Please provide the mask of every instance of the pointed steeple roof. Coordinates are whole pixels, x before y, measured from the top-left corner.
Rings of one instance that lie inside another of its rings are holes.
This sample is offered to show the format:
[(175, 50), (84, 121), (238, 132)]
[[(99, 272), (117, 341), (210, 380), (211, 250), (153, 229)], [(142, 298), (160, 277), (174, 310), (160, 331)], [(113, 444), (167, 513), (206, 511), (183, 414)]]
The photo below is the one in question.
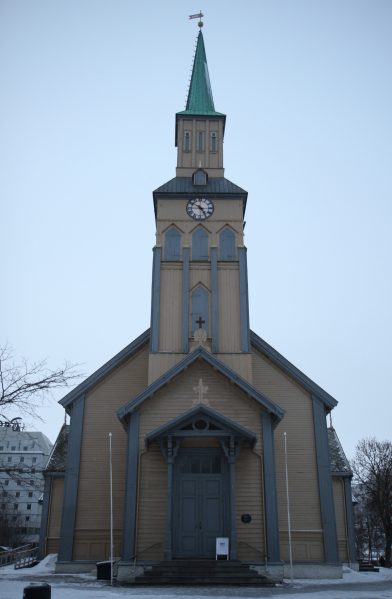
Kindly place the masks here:
[(207, 60), (202, 32), (200, 30), (198, 36), (196, 50), (194, 60), (191, 80), (187, 100), (186, 109), (176, 114), (180, 115), (188, 115), (225, 116), (221, 113), (215, 111), (214, 103), (213, 99), (208, 70)]

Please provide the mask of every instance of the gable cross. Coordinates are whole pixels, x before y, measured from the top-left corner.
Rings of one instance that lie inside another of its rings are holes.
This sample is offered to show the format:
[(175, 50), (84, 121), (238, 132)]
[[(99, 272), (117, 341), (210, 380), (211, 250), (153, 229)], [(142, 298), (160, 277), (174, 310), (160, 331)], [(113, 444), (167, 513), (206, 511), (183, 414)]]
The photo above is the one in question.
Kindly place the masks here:
[(204, 394), (208, 392), (208, 388), (207, 386), (203, 386), (203, 382), (201, 378), (200, 378), (197, 386), (192, 388), (194, 392), (197, 393), (197, 398), (195, 398), (192, 405), (202, 404), (209, 405), (208, 399), (204, 397)]

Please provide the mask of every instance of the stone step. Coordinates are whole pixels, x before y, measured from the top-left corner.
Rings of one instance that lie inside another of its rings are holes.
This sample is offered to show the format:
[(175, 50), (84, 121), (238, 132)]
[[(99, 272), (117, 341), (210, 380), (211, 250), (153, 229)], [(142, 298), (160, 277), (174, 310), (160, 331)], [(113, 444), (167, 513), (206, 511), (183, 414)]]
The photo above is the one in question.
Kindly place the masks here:
[(260, 576), (250, 577), (245, 578), (241, 577), (213, 576), (199, 576), (189, 577), (185, 576), (179, 577), (173, 576), (164, 576), (156, 577), (145, 575), (144, 576), (135, 578), (134, 584), (141, 585), (222, 585), (231, 586), (229, 585), (258, 586), (276, 586), (272, 582), (265, 578)]
[(165, 560), (147, 568), (142, 576), (136, 577), (135, 584), (144, 585), (228, 585), (269, 586), (275, 586), (272, 582), (264, 576), (258, 574), (248, 566), (237, 560), (224, 561), (208, 560), (175, 560), (169, 561)]

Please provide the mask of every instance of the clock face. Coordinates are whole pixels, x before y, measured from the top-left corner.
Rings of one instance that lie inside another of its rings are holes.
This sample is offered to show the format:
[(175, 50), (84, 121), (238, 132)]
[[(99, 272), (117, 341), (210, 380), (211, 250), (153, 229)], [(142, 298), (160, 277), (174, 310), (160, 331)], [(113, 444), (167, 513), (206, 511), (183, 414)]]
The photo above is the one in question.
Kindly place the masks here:
[(212, 201), (206, 198), (195, 198), (188, 201), (186, 209), (188, 215), (196, 220), (204, 220), (211, 216), (214, 210), (214, 206)]

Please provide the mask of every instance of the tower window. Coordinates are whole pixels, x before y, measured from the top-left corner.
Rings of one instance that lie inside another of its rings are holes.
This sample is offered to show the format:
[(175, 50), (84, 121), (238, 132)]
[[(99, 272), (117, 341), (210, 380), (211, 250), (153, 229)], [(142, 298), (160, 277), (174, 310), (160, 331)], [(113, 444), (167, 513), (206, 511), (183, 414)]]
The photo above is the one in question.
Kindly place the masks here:
[(207, 185), (208, 179), (207, 173), (203, 170), (199, 169), (193, 173), (193, 185)]
[(192, 292), (191, 299), (191, 321), (190, 325), (191, 333), (192, 335), (197, 328), (203, 328), (208, 334), (209, 326), (209, 321), (208, 316), (209, 312), (208, 307), (209, 299), (207, 290), (199, 286)]
[(219, 238), (220, 244), (220, 259), (228, 261), (232, 260), (236, 260), (235, 235), (233, 231), (229, 228), (225, 228), (220, 234)]
[(183, 147), (183, 151), (186, 152), (191, 152), (191, 133), (189, 130), (185, 130), (184, 132)]
[(210, 151), (213, 152), (217, 152), (218, 150), (218, 137), (217, 132), (213, 131), (210, 134)]
[(192, 234), (192, 260), (208, 260), (208, 235), (206, 231), (202, 227), (198, 227)]
[(204, 152), (204, 144), (205, 146), (204, 140), (205, 134), (204, 136), (204, 131), (197, 131), (196, 146), (196, 151), (199, 152)]
[(165, 260), (170, 261), (180, 261), (180, 253), (181, 235), (175, 227), (172, 227), (166, 231), (165, 236)]

